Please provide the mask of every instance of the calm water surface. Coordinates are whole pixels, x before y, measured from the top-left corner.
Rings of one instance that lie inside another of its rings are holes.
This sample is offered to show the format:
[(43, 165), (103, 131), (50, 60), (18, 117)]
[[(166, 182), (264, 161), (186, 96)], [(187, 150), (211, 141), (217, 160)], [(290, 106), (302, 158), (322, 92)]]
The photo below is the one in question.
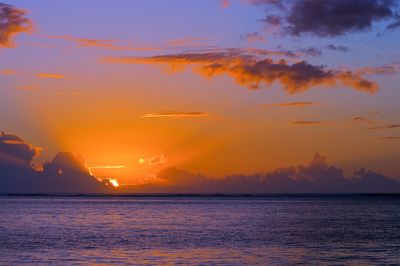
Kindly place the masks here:
[(83, 264), (108, 265), (112, 264), (131, 265), (177, 264), (186, 265), (289, 265), (296, 264), (319, 265), (323, 264), (334, 265), (400, 265), (400, 196), (276, 196), (242, 197), (154, 197), (145, 196), (141, 197), (62, 197), (38, 196), (32, 197), (0, 196), (0, 265), (25, 264), (29, 265), (55, 263), (68, 265)]

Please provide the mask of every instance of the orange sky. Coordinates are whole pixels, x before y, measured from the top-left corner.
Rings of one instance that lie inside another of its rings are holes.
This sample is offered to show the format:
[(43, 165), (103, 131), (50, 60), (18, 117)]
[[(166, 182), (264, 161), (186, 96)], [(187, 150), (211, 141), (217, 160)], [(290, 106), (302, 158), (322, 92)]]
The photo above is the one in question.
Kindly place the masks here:
[[(222, 1), (206, 1), (202, 3), (172, 1), (165, 11), (151, 10), (149, 4), (132, 2), (115, 6), (113, 1), (102, 1), (96, 14), (89, 13), (90, 7), (82, 4), (81, 9), (75, 10), (76, 2), (64, 1), (58, 6), (50, 0), (35, 4), (30, 1), (10, 1), (30, 19), (30, 26), (18, 31), (0, 49), (0, 78), (2, 85), (0, 92), (2, 130), (20, 135), (25, 139), (43, 148), (38, 161), (50, 159), (57, 151), (64, 150), (81, 154), (95, 175), (116, 178), (123, 184), (133, 184), (153, 180), (157, 172), (170, 165), (215, 177), (236, 173), (250, 173), (303, 163), (316, 152), (322, 153), (332, 162), (343, 166), (346, 171), (362, 167), (370, 168), (395, 178), (400, 177), (398, 162), (400, 154), (399, 99), (398, 49), (393, 43), (400, 38), (397, 31), (386, 33), (377, 38), (381, 21), (368, 31), (344, 33), (346, 37), (335, 38), (320, 36), (285, 36), (275, 33), (259, 20), (265, 15), (264, 8), (241, 1)], [(74, 17), (73, 22), (57, 19), (55, 10), (64, 10), (66, 16)], [(331, 43), (348, 47), (349, 51), (343, 52), (325, 48)], [(311, 56), (302, 50), (311, 47), (317, 48), (323, 54)], [(129, 7), (147, 15), (130, 15), (124, 10)]]

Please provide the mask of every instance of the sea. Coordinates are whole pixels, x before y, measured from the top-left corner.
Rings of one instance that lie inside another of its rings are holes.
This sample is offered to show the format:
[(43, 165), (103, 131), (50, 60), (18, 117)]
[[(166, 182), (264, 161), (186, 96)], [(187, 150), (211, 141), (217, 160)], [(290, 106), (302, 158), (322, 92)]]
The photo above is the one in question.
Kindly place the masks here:
[(400, 265), (400, 195), (345, 195), (111, 195), (0, 195), (0, 265), (199, 265)]

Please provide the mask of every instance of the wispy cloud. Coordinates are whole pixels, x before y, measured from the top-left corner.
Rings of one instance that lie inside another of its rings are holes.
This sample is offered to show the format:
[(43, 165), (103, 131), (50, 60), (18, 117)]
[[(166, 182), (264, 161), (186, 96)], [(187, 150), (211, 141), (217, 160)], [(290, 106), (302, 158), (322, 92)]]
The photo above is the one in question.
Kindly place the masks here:
[(84, 38), (76, 37), (69, 35), (48, 35), (45, 37), (52, 39), (59, 39), (76, 43), (78, 47), (99, 48), (107, 49), (111, 50), (132, 51), (148, 51), (161, 50), (161, 48), (153, 47), (140, 46), (120, 45), (117, 40), (107, 39), (102, 39)]
[(296, 125), (320, 125), (323, 123), (320, 121), (307, 121), (303, 120), (305, 121), (295, 121), (291, 122), (291, 124)]
[(170, 111), (172, 112), (168, 112), (148, 113), (141, 116), (143, 118), (181, 118), (200, 117), (207, 117), (211, 116), (211, 114), (202, 112), (176, 112)]
[(65, 78), (65, 76), (61, 74), (55, 73), (39, 73), (35, 75), (36, 77), (40, 78), (57, 79), (61, 79)]
[(391, 125), (382, 126), (372, 127), (368, 129), (374, 130), (378, 130), (391, 129), (400, 128), (400, 124), (389, 124)]
[(298, 102), (288, 102), (280, 103), (270, 104), (274, 106), (289, 107), (304, 107), (312, 105), (316, 104), (314, 103), (316, 102), (305, 101), (302, 101)]
[(259, 42), (263, 42), (267, 40), (265, 38), (261, 33), (257, 32), (251, 32), (253, 33), (248, 33), (240, 36), (241, 40), (251, 43)]
[(2, 69), (4, 70), (0, 70), (0, 75), (14, 75), (18, 72), (17, 71), (9, 69)]
[(366, 117), (363, 117), (359, 116), (361, 117), (356, 117), (352, 118), (352, 121), (355, 122), (362, 123), (366, 123), (373, 124), (374, 122), (374, 121)]
[(385, 137), (380, 138), (383, 140), (400, 140), (400, 136), (389, 136)]

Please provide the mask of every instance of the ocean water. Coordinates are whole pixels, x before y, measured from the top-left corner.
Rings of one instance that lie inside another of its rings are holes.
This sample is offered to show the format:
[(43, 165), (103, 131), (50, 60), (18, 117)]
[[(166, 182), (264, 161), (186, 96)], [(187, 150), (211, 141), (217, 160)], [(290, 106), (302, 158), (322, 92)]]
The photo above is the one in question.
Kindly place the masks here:
[(52, 263), (60, 265), (178, 265), (291, 265), (295, 264), (316, 265), (400, 265), (400, 196), (335, 195), (323, 196), (297, 195), (267, 195), (263, 196), (118, 196), (85, 196), (81, 197), (53, 196), (0, 196), (0, 265), (40, 265)]

